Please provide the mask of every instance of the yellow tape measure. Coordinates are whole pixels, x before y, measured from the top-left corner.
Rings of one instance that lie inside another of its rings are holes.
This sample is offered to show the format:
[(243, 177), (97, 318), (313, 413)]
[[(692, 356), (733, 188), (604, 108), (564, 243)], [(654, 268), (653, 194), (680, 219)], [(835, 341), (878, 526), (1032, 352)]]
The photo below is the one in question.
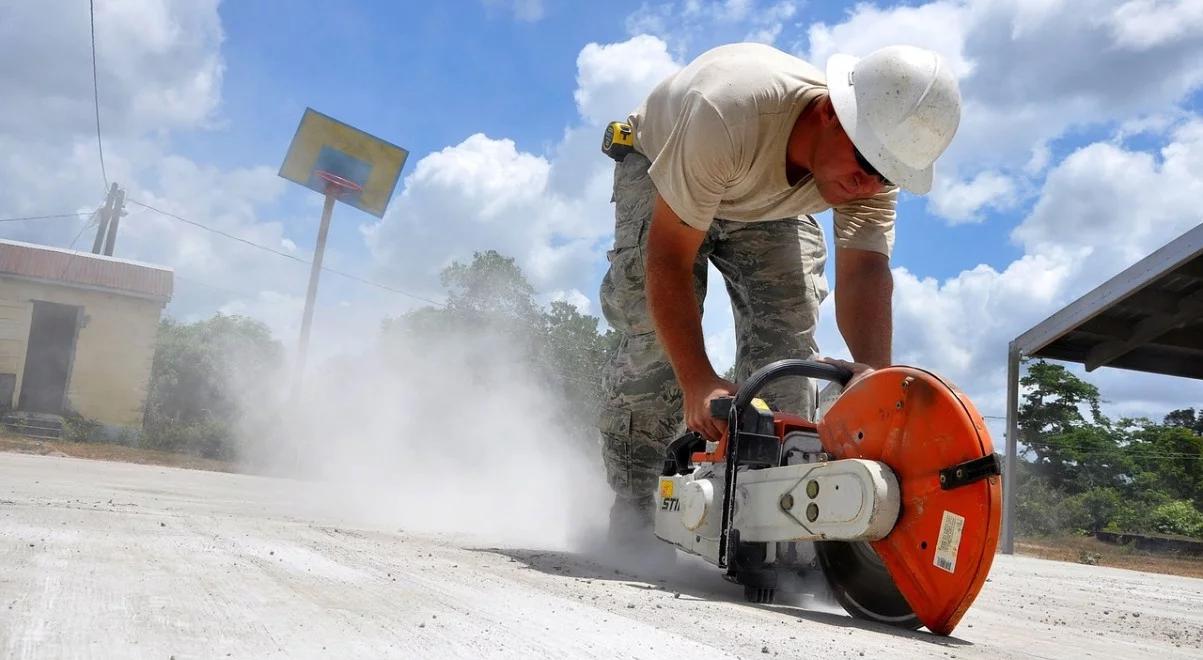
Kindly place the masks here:
[(634, 150), (634, 138), (632, 127), (628, 124), (620, 122), (611, 122), (605, 129), (601, 151), (616, 161), (620, 162), (630, 153)]

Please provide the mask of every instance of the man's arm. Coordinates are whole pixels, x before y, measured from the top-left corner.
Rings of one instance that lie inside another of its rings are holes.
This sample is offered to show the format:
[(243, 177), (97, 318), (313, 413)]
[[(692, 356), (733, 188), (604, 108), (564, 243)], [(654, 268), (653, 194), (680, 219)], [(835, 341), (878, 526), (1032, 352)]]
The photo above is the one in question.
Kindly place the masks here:
[(874, 368), (882, 368), (892, 364), (892, 301), (893, 283), (888, 256), (872, 251), (849, 248), (836, 248), (836, 276), (835, 299), (837, 325), (856, 362), (866, 364)]
[(684, 413), (687, 426), (713, 441), (718, 441), (726, 423), (709, 416), (709, 401), (716, 397), (733, 393), (734, 386), (716, 375), (705, 351), (699, 306), (694, 290), (693, 270), (699, 248), (707, 233), (685, 224), (661, 197), (657, 194), (647, 241), (645, 286), (651, 315), (660, 342), (669, 358), (684, 396)]

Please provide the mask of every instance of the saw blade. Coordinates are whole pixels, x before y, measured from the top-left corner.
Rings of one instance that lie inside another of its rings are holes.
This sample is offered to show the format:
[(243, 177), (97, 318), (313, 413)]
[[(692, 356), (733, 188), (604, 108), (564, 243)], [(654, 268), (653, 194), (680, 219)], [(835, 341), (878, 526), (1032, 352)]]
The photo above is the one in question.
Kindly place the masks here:
[(909, 629), (917, 629), (923, 625), (896, 587), (885, 566), (868, 543), (858, 542), (825, 541), (815, 543), (815, 550), (823, 573), (839, 604), (847, 611), (858, 618), (875, 621)]

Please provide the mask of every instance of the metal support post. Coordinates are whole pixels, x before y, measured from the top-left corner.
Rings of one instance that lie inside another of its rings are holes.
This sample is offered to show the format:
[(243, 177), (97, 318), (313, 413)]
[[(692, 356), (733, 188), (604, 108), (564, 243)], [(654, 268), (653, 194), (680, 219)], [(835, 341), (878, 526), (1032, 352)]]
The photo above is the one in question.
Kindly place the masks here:
[(1014, 554), (1014, 542), (1016, 505), (1018, 425), (1018, 396), (1020, 351), (1013, 341), (1009, 346), (1007, 375), (1006, 452), (1004, 473), (1003, 508), (1001, 553)]
[(294, 395), (299, 394), (306, 362), (308, 345), (316, 295), (332, 212), (337, 196), (337, 191), (333, 185), (327, 188), (322, 216), (312, 264), (302, 322), (298, 350), (298, 354), (294, 382)]

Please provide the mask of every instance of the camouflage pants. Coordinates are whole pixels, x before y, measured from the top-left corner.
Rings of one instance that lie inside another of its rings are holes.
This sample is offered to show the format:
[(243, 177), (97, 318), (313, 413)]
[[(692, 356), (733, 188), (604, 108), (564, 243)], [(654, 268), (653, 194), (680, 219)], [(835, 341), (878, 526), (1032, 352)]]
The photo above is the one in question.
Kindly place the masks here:
[[(646, 302), (644, 280), (645, 244), (656, 191), (648, 172), (649, 160), (635, 152), (616, 165), (613, 198), (616, 216), (615, 243), (608, 255), (610, 266), (601, 286), (600, 300), (607, 322), (623, 336), (604, 376), (605, 402), (599, 421), (608, 480), (617, 497), (614, 516), (624, 508), (639, 519), (648, 515), (667, 444), (682, 432), (682, 396), (666, 354), (657, 340)], [(708, 261), (722, 274), (731, 300), (737, 338), (736, 379), (742, 381), (758, 368), (778, 359), (812, 357), (817, 351), (814, 335), (819, 305), (828, 292), (824, 270), (826, 247), (822, 231), (813, 218), (807, 216), (755, 223), (716, 220), (700, 248), (694, 268), (694, 287), (699, 306), (706, 296)], [(763, 396), (774, 408), (809, 414), (814, 408), (814, 392), (809, 382), (791, 379), (769, 388)]]

